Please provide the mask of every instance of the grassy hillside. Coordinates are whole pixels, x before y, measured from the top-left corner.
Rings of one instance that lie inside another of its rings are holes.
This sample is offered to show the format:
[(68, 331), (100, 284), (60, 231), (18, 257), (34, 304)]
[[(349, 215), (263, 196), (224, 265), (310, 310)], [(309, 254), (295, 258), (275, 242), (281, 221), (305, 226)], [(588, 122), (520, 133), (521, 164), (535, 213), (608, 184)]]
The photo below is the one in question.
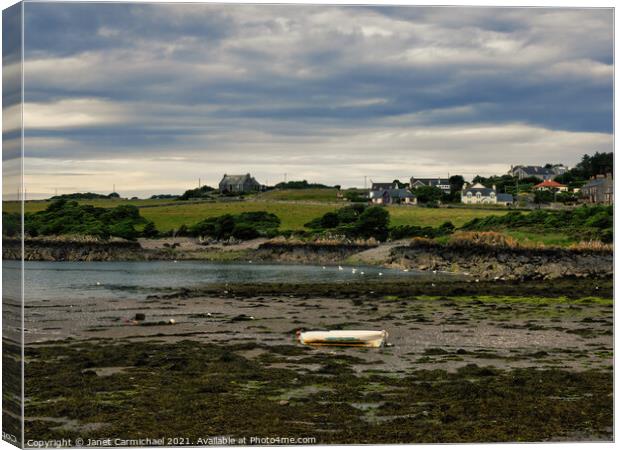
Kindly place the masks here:
[[(174, 200), (166, 199), (129, 200), (117, 199), (94, 199), (90, 200), (81, 200), (77, 202), (80, 204), (86, 204), (98, 207), (111, 208), (121, 205), (134, 205), (140, 207), (147, 207), (174, 203)], [(44, 210), (48, 207), (51, 202), (49, 201), (27, 201), (25, 208), (25, 212), (36, 212)], [(3, 201), (3, 212), (19, 212), (19, 203), (14, 201)], [(177, 202), (181, 204), (183, 202)]]
[[(308, 203), (288, 201), (275, 201), (267, 195), (286, 191), (275, 191), (271, 193), (262, 194), (258, 199), (243, 202), (191, 203), (161, 199), (151, 200), (125, 200), (103, 199), (79, 201), (83, 204), (90, 204), (100, 207), (113, 207), (123, 204), (131, 204), (139, 207), (141, 215), (154, 222), (159, 230), (166, 231), (178, 227), (183, 224), (190, 226), (204, 219), (229, 213), (234, 214), (251, 211), (265, 211), (276, 214), (282, 221), (281, 229), (303, 229), (304, 224), (328, 212), (343, 206), (343, 202)], [(451, 209), (402, 206), (390, 206), (391, 226), (403, 225), (436, 226), (450, 220), (457, 227), (476, 217), (505, 214), (506, 210), (491, 210), (456, 208)], [(41, 211), (47, 207), (49, 202), (26, 202), (26, 212)], [(17, 212), (19, 207), (18, 202), (3, 202), (5, 212)], [(327, 189), (298, 190), (301, 197), (305, 196), (307, 201), (313, 193), (305, 191), (327, 191), (335, 194), (335, 190)], [(315, 199), (321, 196), (315, 193)]]
[(431, 208), (407, 206), (388, 206), (391, 220), (390, 226), (406, 225), (429, 226), (436, 226), (440, 225), (446, 221), (451, 221), (457, 228), (473, 218), (480, 217), (484, 217), (492, 215), (502, 215), (508, 212), (505, 210), (493, 210), (454, 208)]
[(245, 202), (229, 202), (186, 204), (148, 208), (143, 208), (139, 211), (146, 218), (153, 221), (159, 230), (164, 231), (176, 228), (183, 224), (190, 225), (194, 224), (201, 220), (226, 214), (236, 214), (253, 211), (265, 211), (277, 215), (281, 220), (281, 229), (302, 229), (304, 224), (317, 217), (338, 207), (336, 205), (306, 204), (298, 204), (292, 203), (247, 201)]
[(338, 201), (337, 194), (338, 190), (333, 188), (314, 188), (312, 189), (290, 189), (274, 190), (262, 193), (257, 196), (257, 200), (296, 201), (329, 202), (334, 202)]

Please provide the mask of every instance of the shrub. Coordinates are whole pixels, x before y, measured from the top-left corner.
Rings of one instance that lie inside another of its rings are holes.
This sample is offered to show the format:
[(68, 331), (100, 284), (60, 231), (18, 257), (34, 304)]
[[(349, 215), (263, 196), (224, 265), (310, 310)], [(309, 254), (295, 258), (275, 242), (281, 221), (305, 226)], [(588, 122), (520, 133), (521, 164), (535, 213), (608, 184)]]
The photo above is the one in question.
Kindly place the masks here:
[(458, 232), (453, 234), (447, 242), (452, 245), (477, 246), (482, 245), (486, 246), (514, 248), (519, 246), (519, 244), (516, 240), (509, 236), (496, 232), (488, 231), (490, 232)]
[(595, 239), (610, 243), (613, 239), (613, 206), (582, 206), (571, 210), (561, 211), (553, 211), (539, 210), (526, 214), (519, 212), (511, 212), (502, 216), (491, 216), (473, 219), (462, 226), (462, 230), (475, 231), (527, 228), (536, 231), (560, 231), (579, 239)]
[(386, 240), (388, 235), (389, 214), (387, 210), (378, 206), (374, 206), (366, 209), (359, 215), (353, 227), (355, 237), (370, 238), (374, 238), (380, 241)]
[(257, 212), (246, 212), (236, 215), (226, 214), (221, 216), (206, 219), (190, 227), (188, 234), (192, 236), (208, 236), (219, 240), (233, 237), (244, 240), (253, 239), (260, 236), (271, 237), (276, 234), (281, 220), (274, 214), (261, 211)]
[(434, 238), (448, 235), (454, 232), (455, 227), (451, 222), (447, 221), (438, 227), (434, 228), (429, 226), (425, 227), (421, 227), (413, 225), (404, 225), (391, 228), (389, 235), (391, 239), (395, 240), (414, 237)]
[(145, 219), (141, 217), (138, 208), (132, 205), (120, 205), (114, 208), (101, 208), (90, 205), (81, 205), (74, 201), (69, 201), (62, 199), (53, 202), (43, 211), (25, 214), (24, 219), (24, 227), (27, 234), (33, 237), (41, 235), (87, 235), (94, 236), (104, 239), (114, 236), (132, 240), (140, 235), (136, 228), (147, 223)]
[(155, 222), (149, 221), (145, 226), (142, 232), (142, 236), (144, 237), (151, 238), (157, 237), (159, 233), (154, 223)]
[(2, 217), (3, 234), (6, 236), (13, 237), (19, 235), (21, 231), (21, 221), (19, 213), (7, 213), (3, 212)]

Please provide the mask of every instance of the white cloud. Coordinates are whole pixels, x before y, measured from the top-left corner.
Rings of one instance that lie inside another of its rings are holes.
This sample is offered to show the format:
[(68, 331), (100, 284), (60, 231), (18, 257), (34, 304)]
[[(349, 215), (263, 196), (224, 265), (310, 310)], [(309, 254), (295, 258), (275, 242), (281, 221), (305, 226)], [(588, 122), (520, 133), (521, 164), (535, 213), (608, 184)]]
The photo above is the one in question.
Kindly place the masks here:
[(40, 129), (64, 129), (120, 123), (126, 122), (128, 118), (126, 108), (117, 103), (94, 98), (80, 98), (76, 99), (66, 99), (48, 103), (24, 103), (24, 126), (26, 130), (31, 128)]

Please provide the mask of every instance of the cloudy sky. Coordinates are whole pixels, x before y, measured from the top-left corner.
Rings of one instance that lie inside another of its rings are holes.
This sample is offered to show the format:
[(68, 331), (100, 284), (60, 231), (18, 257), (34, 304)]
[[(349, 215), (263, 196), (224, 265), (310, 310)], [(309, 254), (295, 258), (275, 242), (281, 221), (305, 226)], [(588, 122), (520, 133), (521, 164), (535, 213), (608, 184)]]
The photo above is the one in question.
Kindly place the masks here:
[(25, 71), (26, 183), (30, 198), (78, 191), (111, 192), (113, 183), (123, 196), (181, 192), (199, 182), (216, 185), (223, 173), (252, 173), (260, 182), (274, 184), (286, 177), (347, 186), (363, 186), (365, 176), (377, 182), (415, 176), (484, 175), (506, 172), (511, 164), (577, 163), (583, 153), (612, 150), (613, 20), (612, 9), (560, 9), (279, 6), (179, 4), (25, 4)]

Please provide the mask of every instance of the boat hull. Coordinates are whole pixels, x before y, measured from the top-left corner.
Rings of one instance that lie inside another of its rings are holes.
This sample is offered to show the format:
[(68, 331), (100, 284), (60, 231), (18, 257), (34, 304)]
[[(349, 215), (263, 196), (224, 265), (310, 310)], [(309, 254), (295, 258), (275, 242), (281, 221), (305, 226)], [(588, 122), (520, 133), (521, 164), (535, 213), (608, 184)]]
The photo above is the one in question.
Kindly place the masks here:
[(315, 331), (303, 332), (299, 334), (299, 342), (305, 345), (320, 346), (342, 346), (365, 347), (380, 347), (384, 345), (387, 338), (387, 332), (384, 330), (377, 331), (355, 330), (335, 330), (331, 331)]

